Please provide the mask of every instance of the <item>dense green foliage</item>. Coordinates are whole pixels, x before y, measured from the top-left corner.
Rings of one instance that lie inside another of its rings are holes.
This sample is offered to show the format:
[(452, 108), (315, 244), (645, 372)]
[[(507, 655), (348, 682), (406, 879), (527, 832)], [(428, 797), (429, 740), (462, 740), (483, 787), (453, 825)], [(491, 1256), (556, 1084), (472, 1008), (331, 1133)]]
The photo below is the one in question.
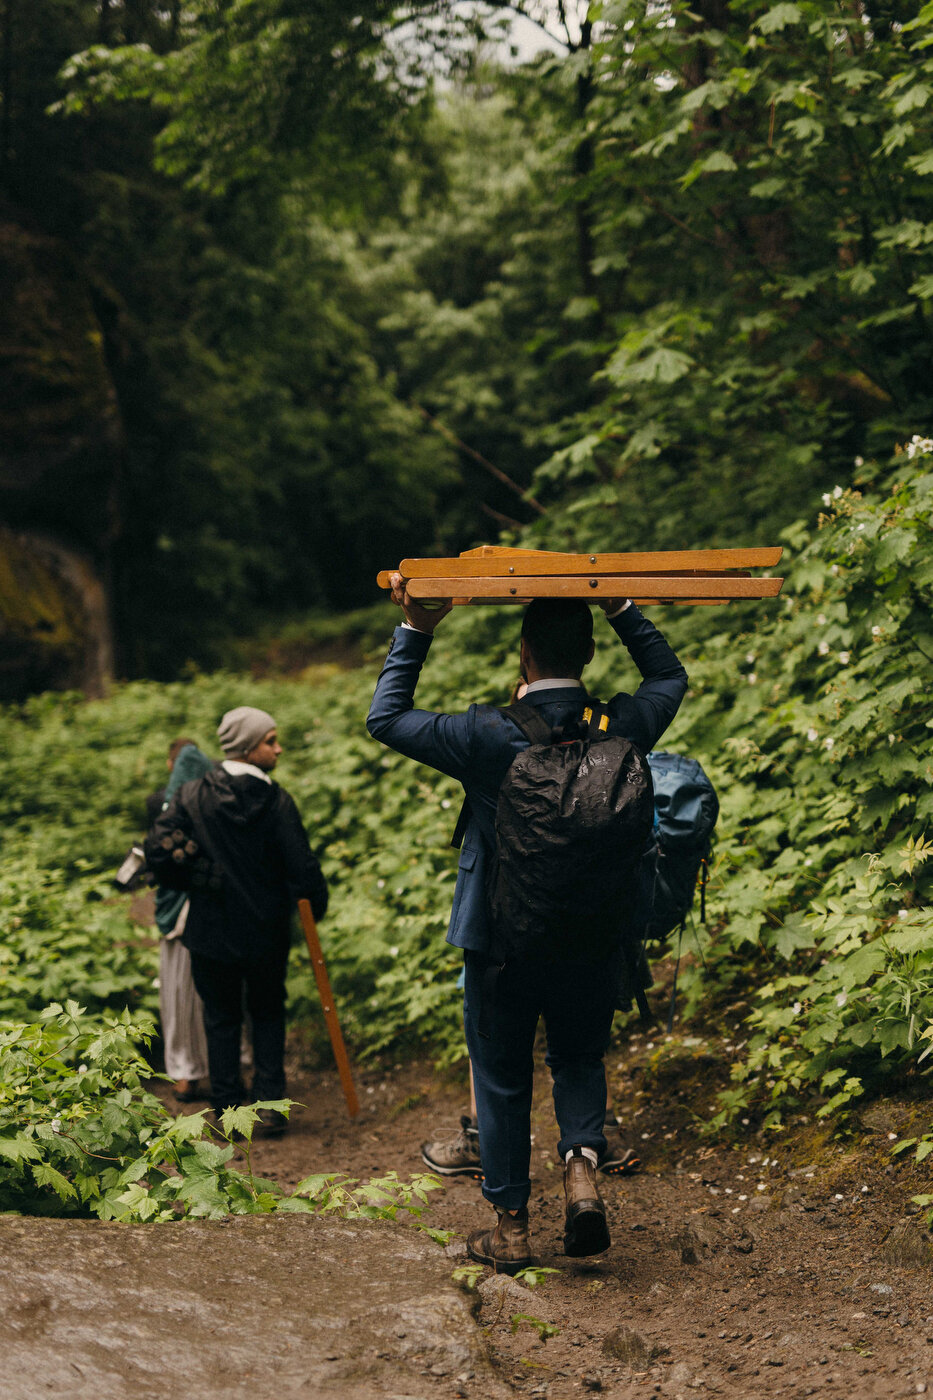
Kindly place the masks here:
[[(22, 473), (0, 471), (1, 499), (12, 524), (48, 527), (91, 550), (111, 587), (124, 675), (189, 678), (122, 685), (103, 703), (43, 694), (5, 713), (4, 789), (0, 795), (0, 1015), (35, 1028), (48, 1002), (75, 998), (95, 1015), (154, 1012), (155, 943), (106, 883), (162, 777), (168, 740), (189, 732), (209, 749), (219, 713), (247, 698), (275, 714), (287, 748), (280, 772), (325, 854), (333, 906), (322, 932), (349, 1039), (358, 1055), (419, 1049), (443, 1060), (462, 1054), (454, 952), (442, 940), (456, 865), (447, 843), (459, 800), (453, 785), (370, 743), (362, 725), (379, 657), (354, 672), (319, 666), (296, 678), (200, 672), (185, 661), (254, 658), (247, 639), (262, 616), (275, 662), (314, 637), (342, 650), (331, 612), (373, 600), (372, 572), (410, 553), (461, 549), (501, 527), (528, 545), (645, 548), (787, 540), (789, 583), (777, 605), (660, 614), (691, 672), (692, 692), (667, 742), (701, 758), (723, 799), (708, 933), (685, 946), (683, 1023), (726, 1025), (736, 1047), (734, 1078), (716, 1122), (741, 1114), (772, 1125), (804, 1102), (828, 1115), (897, 1074), (923, 1072), (933, 1024), (930, 892), (933, 784), (927, 669), (933, 660), (932, 444), (910, 433), (928, 429), (933, 285), (933, 8), (891, 0), (847, 9), (823, 0), (568, 3), (548, 53), (518, 66), (487, 42), (498, 6), (294, 4), (294, 0), (188, 1), (0, 0), (0, 187), (11, 219), (69, 248), (103, 357), (116, 419), (107, 475), (34, 471), (29, 397), (23, 390)], [(517, 674), (515, 614), (463, 611), (442, 624), (418, 702), (447, 709), (507, 697)], [(303, 951), (294, 952), (290, 985), (295, 1024), (316, 1036), (317, 1000)], [(603, 644), (591, 680), (604, 694), (636, 679)], [(510, 8), (549, 24), (552, 6), (521, 0)], [(353, 651), (373, 644), (369, 623), (353, 618)], [(69, 386), (41, 380), (43, 413)]]
[[(362, 1184), (339, 1173), (310, 1175), (287, 1194), (275, 1183), (254, 1176), (249, 1149), (259, 1109), (270, 1108), (288, 1114), (292, 1101), (273, 1101), (225, 1110), (216, 1126), (208, 1123), (204, 1112), (172, 1118), (142, 1083), (150, 1072), (138, 1049), (149, 1033), (125, 1012), (118, 1017), (95, 1018), (85, 1014), (75, 1001), (51, 1005), (31, 1024), (0, 1023), (0, 1211), (97, 1217), (104, 1220), (147, 1222), (283, 1211), (394, 1219), (401, 1208), (416, 1225), (437, 1179), (423, 1174), (403, 1183), (395, 1173)], [(237, 1139), (245, 1144), (245, 1172), (231, 1166)]]
[(505, 12), (493, 4), (298, 3), (293, 0), (133, 0), (1, 0), (0, 185), (15, 215), (68, 243), (93, 306), (118, 418), (109, 474), (51, 492), (41, 481), (4, 487), (6, 511), (23, 523), (51, 526), (93, 549), (112, 584), (123, 674), (176, 674), (187, 658), (215, 661), (230, 635), (251, 629), (261, 611), (367, 603), (375, 568), (417, 551), (463, 548), (496, 524), (532, 528), (540, 543), (679, 545), (768, 536), (806, 508), (826, 474), (849, 485), (854, 457), (882, 451), (922, 424), (931, 372), (931, 9), (894, 1), (845, 9), (823, 0), (652, 5), (642, 0), (510, 5), (553, 31), (545, 54), (517, 65), (494, 36)]
[[(921, 1061), (933, 1026), (933, 963), (930, 896), (933, 765), (925, 673), (933, 652), (931, 628), (933, 447), (924, 439), (895, 459), (893, 475), (865, 467), (860, 491), (830, 486), (816, 530), (797, 524), (788, 533), (793, 556), (783, 599), (740, 612), (679, 613), (663, 622), (688, 664), (692, 690), (665, 744), (700, 757), (721, 790), (722, 810), (702, 963), (687, 935), (681, 1024), (729, 1024), (742, 1047), (720, 1120), (752, 1110), (770, 1124), (814, 1094), (826, 1113)], [(333, 904), (321, 932), (349, 1038), (357, 1055), (425, 1048), (438, 1059), (463, 1054), (455, 981), (459, 955), (443, 942), (456, 861), (447, 844), (457, 809), (455, 785), (382, 749), (366, 737), (363, 720), (378, 661), (361, 670), (317, 678), (254, 681), (218, 674), (167, 687), (135, 682), (101, 703), (45, 695), (6, 715), (10, 752), (1, 809), (11, 863), (0, 876), (5, 960), (1, 983), (4, 1013), (34, 1018), (49, 997), (77, 996), (96, 1009), (151, 1002), (152, 954), (126, 920), (126, 899), (103, 899), (103, 880), (138, 825), (142, 793), (157, 783), (165, 744), (178, 731), (191, 733), (208, 747), (217, 715), (246, 696), (275, 714), (287, 748), (279, 776), (299, 802), (314, 841), (324, 847)], [(424, 706), (451, 708), (507, 697), (516, 676), (515, 613), (463, 610), (442, 623), (417, 697)], [(294, 951), (290, 986), (297, 1025), (320, 1027), (316, 994), (303, 950)], [(636, 683), (605, 629), (589, 683), (599, 694)]]

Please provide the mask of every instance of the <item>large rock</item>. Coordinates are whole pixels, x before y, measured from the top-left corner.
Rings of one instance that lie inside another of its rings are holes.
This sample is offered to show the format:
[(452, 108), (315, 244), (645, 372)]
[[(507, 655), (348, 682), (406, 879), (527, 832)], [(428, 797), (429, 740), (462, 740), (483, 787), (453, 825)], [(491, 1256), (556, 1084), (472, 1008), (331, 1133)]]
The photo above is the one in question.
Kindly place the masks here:
[(52, 688), (78, 688), (95, 697), (104, 692), (113, 671), (113, 648), (107, 595), (90, 560), (84, 554), (36, 532), (14, 532), (0, 527), (0, 703), (17, 700), (32, 692)]
[(182, 1396), (221, 1400), (242, 1392), (255, 1400), (325, 1396), (340, 1400), (419, 1400), (456, 1394), (461, 1386), (492, 1400), (507, 1393), (493, 1374), (466, 1296), (450, 1283), (451, 1264), (436, 1245), (404, 1226), (301, 1216), (278, 1216), (145, 1226), (0, 1217), (0, 1251), (4, 1260), (0, 1297), (4, 1344), (0, 1356), (0, 1390), (5, 1400), (31, 1400), (54, 1393), (75, 1400), (167, 1400)]

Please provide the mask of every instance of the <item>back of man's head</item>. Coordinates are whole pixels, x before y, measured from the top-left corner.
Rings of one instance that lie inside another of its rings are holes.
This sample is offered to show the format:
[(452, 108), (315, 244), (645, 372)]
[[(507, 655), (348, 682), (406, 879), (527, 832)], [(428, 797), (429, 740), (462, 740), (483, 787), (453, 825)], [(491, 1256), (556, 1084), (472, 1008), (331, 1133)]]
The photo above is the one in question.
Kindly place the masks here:
[(591, 655), (593, 624), (591, 609), (588, 603), (582, 599), (536, 598), (525, 609), (521, 636), (533, 658), (537, 670), (543, 677), (565, 677), (579, 678)]
[(191, 738), (182, 736), (174, 740), (170, 745), (168, 754), (169, 762), (173, 765), (182, 749), (188, 746), (195, 746), (195, 740)]

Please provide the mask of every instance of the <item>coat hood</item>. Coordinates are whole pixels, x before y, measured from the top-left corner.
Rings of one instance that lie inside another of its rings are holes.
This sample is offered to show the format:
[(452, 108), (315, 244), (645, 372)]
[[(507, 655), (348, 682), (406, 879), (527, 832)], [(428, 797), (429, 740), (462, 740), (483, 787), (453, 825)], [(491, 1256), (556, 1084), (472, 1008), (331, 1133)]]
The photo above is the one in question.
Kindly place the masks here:
[(221, 765), (211, 769), (198, 784), (197, 803), (208, 803), (214, 817), (241, 826), (247, 826), (263, 818), (275, 801), (279, 790), (276, 784), (262, 780), (249, 774), (231, 775)]

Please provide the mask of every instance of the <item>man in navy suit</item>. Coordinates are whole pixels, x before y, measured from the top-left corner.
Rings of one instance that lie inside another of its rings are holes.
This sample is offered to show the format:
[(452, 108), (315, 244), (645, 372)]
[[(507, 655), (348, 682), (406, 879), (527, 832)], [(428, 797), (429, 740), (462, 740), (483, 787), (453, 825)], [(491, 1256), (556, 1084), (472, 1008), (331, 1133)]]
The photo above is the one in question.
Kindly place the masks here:
[[(414, 691), (435, 630), (452, 605), (431, 611), (409, 597), (400, 574), (392, 575), (392, 597), (403, 609), (406, 621), (396, 628), (366, 722), (370, 734), (393, 749), (458, 779), (465, 789), (468, 815), (447, 939), (465, 952), (464, 1024), (475, 1080), (484, 1194), (497, 1210), (496, 1228), (472, 1233), (467, 1243), (470, 1256), (510, 1274), (530, 1263), (528, 1220), (533, 1047), (538, 1018), (544, 1017), (566, 1193), (565, 1252), (573, 1256), (596, 1254), (609, 1247), (609, 1233), (596, 1179), (596, 1162), (605, 1145), (606, 1082), (603, 1062), (615, 1007), (618, 967), (613, 955), (597, 963), (568, 960), (510, 962), (499, 972), (494, 998), (489, 995), (490, 930), (484, 873), (495, 847), (495, 816), (499, 788), (514, 758), (529, 742), (513, 720), (494, 707), (474, 704), (464, 713), (448, 714), (414, 710)], [(594, 653), (591, 609), (583, 600), (536, 599), (524, 610), (519, 664), (527, 689), (523, 698), (556, 728), (581, 720), (587, 697), (580, 675)], [(619, 693), (608, 703), (609, 733), (629, 739), (647, 754), (675, 716), (687, 688), (687, 673), (662, 635), (629, 600), (615, 599), (600, 604), (617, 636), (624, 642), (643, 679), (634, 695)]]

